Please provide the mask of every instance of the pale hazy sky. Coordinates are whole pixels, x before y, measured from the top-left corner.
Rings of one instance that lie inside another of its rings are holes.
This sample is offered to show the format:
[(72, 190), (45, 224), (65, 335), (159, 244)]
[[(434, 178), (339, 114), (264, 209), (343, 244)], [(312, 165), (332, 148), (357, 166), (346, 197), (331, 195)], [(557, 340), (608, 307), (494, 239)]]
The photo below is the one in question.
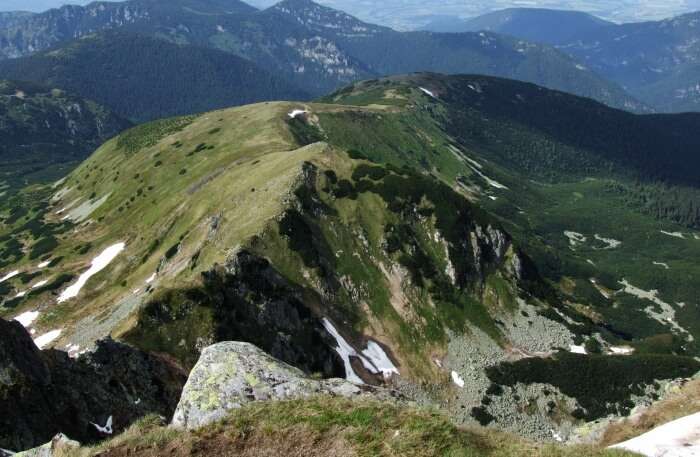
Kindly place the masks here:
[[(688, 12), (700, 10), (700, 0), (317, 0), (318, 2), (350, 13), (366, 21), (405, 29), (416, 23), (416, 19), (434, 14), (473, 17), (489, 11), (510, 7), (536, 6), (549, 8), (570, 9), (585, 11), (616, 22), (628, 22), (661, 19)], [(20, 10), (31, 11), (41, 11), (68, 3), (77, 4), (87, 4), (92, 0), (0, 0), (0, 11)], [(264, 7), (274, 4), (277, 0), (247, 0), (256, 7)]]

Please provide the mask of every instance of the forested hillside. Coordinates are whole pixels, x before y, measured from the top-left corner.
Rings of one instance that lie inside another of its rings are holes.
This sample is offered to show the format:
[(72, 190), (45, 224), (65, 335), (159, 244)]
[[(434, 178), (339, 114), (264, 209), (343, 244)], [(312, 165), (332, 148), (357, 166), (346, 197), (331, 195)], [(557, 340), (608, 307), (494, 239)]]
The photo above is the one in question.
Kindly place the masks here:
[(103, 106), (62, 90), (30, 83), (0, 80), (0, 186), (0, 193), (4, 195), (4, 188), (9, 187), (13, 191), (27, 184), (59, 178), (85, 158), (103, 142), (130, 126), (129, 122), (119, 117)]
[(24, 58), (0, 61), (0, 76), (14, 79), (23, 78), (39, 83), (67, 89), (108, 106), (120, 115), (135, 121), (141, 121), (182, 114), (196, 113), (217, 108), (265, 100), (284, 99), (303, 99), (309, 97), (305, 92), (261, 69), (245, 59), (219, 51), (191, 46), (182, 46), (158, 39), (116, 31), (108, 31), (79, 39), (61, 47)]

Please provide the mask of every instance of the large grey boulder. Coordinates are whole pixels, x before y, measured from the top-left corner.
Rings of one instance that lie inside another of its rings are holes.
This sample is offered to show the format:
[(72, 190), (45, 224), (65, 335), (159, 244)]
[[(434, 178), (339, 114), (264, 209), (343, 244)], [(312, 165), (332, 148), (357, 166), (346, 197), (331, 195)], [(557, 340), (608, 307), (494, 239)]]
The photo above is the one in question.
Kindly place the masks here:
[(267, 354), (252, 344), (241, 342), (223, 342), (208, 347), (203, 351), (199, 360), (191, 372), (172, 420), (172, 427), (187, 429), (195, 429), (224, 418), (233, 410), (255, 401), (300, 399), (322, 394), (350, 398), (370, 398), (388, 401), (398, 401), (398, 394), (387, 389), (355, 384), (343, 379), (314, 380), (299, 370)]

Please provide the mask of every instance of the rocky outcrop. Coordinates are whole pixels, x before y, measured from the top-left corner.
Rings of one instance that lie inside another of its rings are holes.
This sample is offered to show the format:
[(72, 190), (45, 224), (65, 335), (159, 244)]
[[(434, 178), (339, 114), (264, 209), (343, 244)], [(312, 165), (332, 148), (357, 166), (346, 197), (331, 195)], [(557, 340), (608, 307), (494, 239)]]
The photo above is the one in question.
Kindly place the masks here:
[(60, 432), (83, 442), (93, 442), (120, 431), (140, 417), (152, 413), (170, 417), (174, 410), (186, 376), (180, 368), (164, 359), (110, 340), (98, 342), (94, 352), (83, 355), (77, 360), (69, 358), (65, 352), (54, 350), (39, 351), (24, 328), (17, 322), (8, 322), (0, 319), (0, 412), (0, 448), (18, 451), (45, 444)]
[[(334, 350), (334, 340), (324, 329), (321, 320), (315, 316), (305, 301), (303, 291), (280, 274), (267, 260), (245, 250), (237, 250), (229, 256), (226, 266), (217, 266), (202, 275), (203, 286), (179, 292), (167, 292), (155, 297), (140, 311), (138, 327), (127, 334), (126, 339), (138, 345), (147, 340), (153, 350), (172, 354), (190, 368), (199, 358), (201, 349), (217, 341), (246, 341), (254, 344), (273, 356), (297, 367), (307, 373), (319, 373), (325, 378), (345, 375), (342, 361)], [(213, 324), (210, 328), (196, 321), (200, 309), (213, 315)], [(185, 333), (169, 330), (187, 328)]]
[(65, 434), (58, 434), (49, 442), (36, 448), (14, 454), (14, 457), (51, 457), (64, 455), (68, 451), (79, 448), (81, 444), (76, 441), (69, 439)]
[(172, 425), (177, 428), (195, 429), (224, 418), (232, 411), (254, 401), (299, 399), (321, 394), (351, 398), (372, 398), (390, 401), (399, 401), (399, 395), (387, 389), (356, 385), (343, 379), (314, 380), (299, 370), (270, 356), (252, 344), (241, 342), (222, 342), (209, 347), (204, 350), (199, 361), (191, 373), (183, 392), (173, 418)]

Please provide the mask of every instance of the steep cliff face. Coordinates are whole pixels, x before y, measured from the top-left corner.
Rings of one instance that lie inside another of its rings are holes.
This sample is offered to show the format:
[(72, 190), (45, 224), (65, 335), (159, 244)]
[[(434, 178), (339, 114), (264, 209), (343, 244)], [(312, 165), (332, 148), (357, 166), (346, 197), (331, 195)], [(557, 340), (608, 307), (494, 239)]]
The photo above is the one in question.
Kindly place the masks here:
[(7, 412), (0, 417), (0, 447), (13, 450), (23, 450), (45, 443), (60, 431), (83, 442), (92, 442), (121, 431), (138, 418), (150, 413), (172, 416), (187, 374), (165, 358), (150, 355), (113, 341), (100, 341), (95, 351), (76, 360), (69, 358), (65, 352), (55, 350), (39, 351), (29, 335), (19, 322), (0, 320), (0, 410)]
[[(504, 229), (447, 186), (410, 171), (349, 160), (344, 153), (328, 148), (323, 159), (304, 163), (299, 181), (286, 206), (262, 231), (231, 251), (223, 265), (204, 272), (197, 287), (170, 290), (156, 296), (139, 312), (138, 325), (124, 336), (127, 340), (151, 350), (168, 352), (192, 367), (202, 347), (217, 341), (234, 340), (249, 341), (274, 356), (309, 373), (352, 378), (381, 384), (383, 371), (363, 354), (371, 347), (381, 347), (396, 373), (411, 381), (441, 379), (442, 373), (430, 357), (445, 352), (449, 332), (462, 333), (467, 325), (483, 329), (496, 344), (506, 344), (507, 334), (496, 324), (500, 315), (516, 312), (519, 295), (545, 300), (541, 293), (548, 290), (529, 259), (520, 252)], [(343, 345), (350, 355), (336, 349)]]

